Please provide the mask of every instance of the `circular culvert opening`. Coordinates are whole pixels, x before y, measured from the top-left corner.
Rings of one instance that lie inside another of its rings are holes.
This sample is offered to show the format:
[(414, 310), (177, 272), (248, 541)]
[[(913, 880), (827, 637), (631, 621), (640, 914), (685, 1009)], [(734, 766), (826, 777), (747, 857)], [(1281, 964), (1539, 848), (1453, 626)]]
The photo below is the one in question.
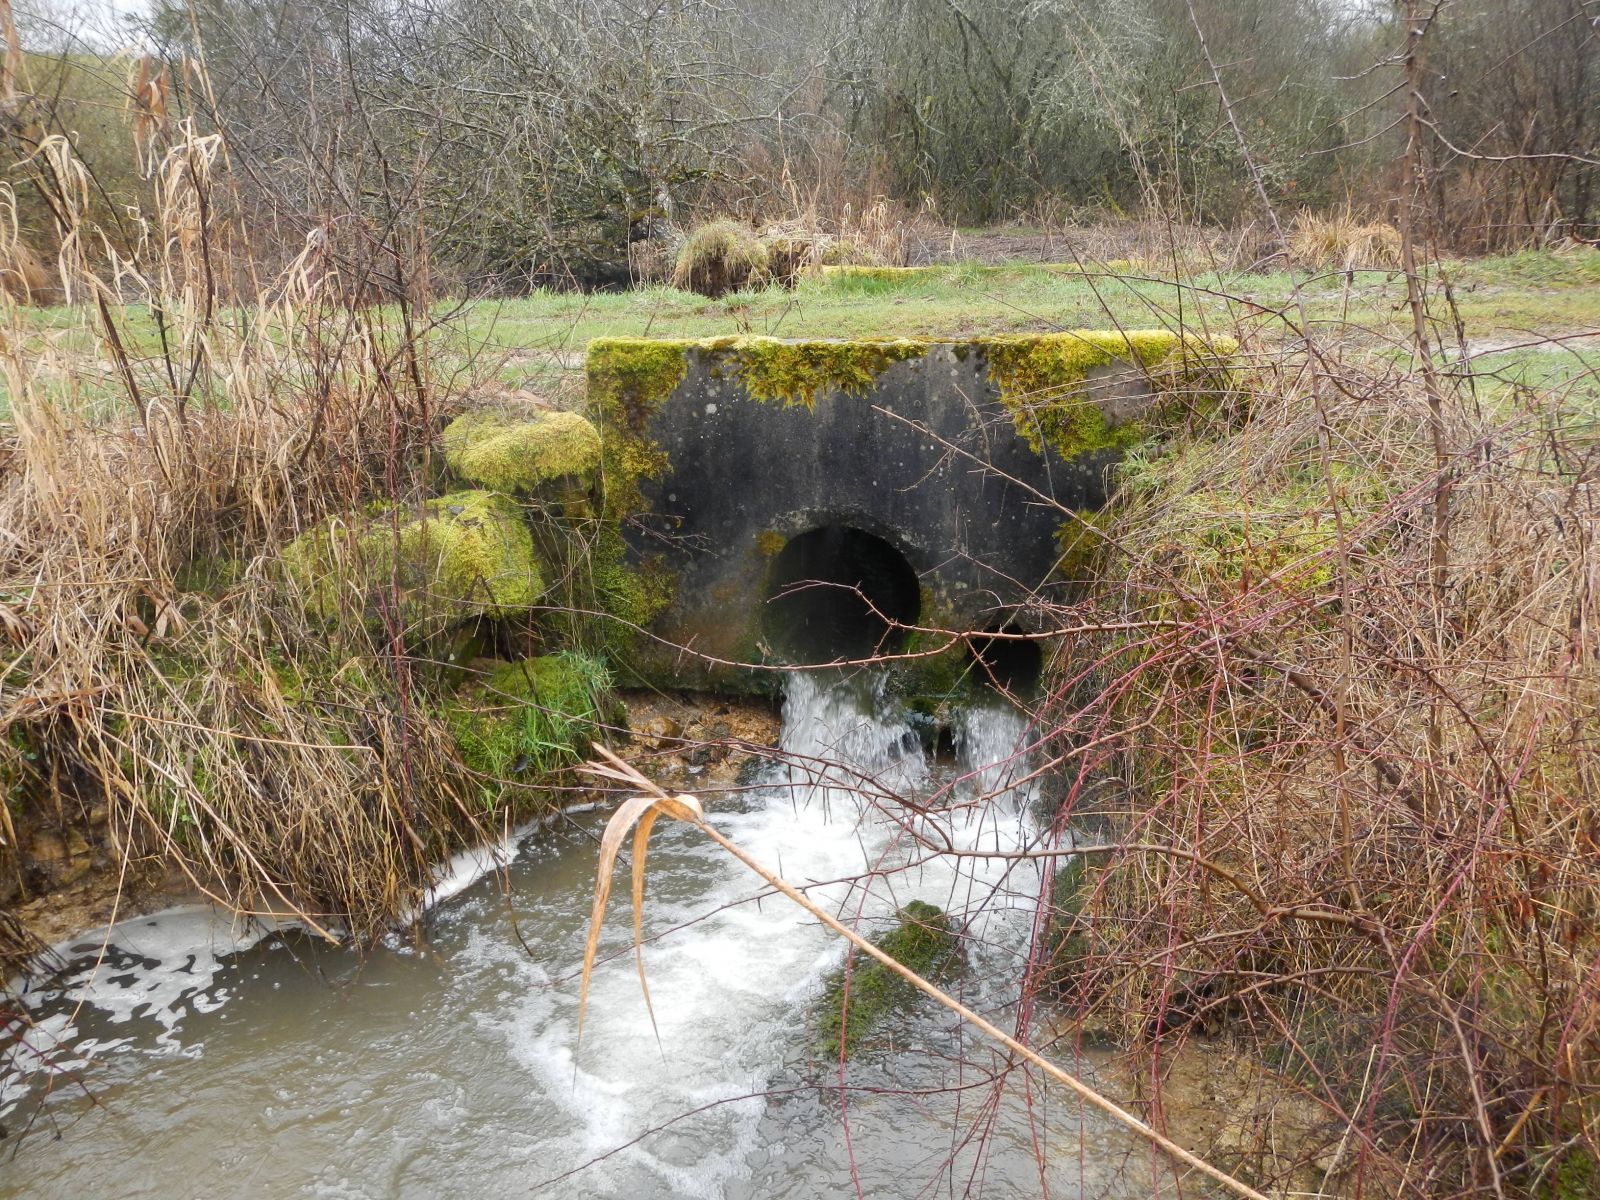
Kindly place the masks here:
[(913, 624), (920, 614), (920, 588), (917, 575), (905, 557), (889, 542), (859, 529), (842, 525), (829, 525), (804, 532), (787, 542), (774, 562), (763, 621), (766, 640), (780, 660), (797, 665), (812, 665), (897, 652), (903, 645), (907, 634), (895, 626)]
[(981, 682), (998, 690), (1018, 694), (1031, 692), (1038, 686), (1043, 670), (1043, 651), (1041, 645), (1016, 623), (969, 636), (969, 646), (976, 678)]

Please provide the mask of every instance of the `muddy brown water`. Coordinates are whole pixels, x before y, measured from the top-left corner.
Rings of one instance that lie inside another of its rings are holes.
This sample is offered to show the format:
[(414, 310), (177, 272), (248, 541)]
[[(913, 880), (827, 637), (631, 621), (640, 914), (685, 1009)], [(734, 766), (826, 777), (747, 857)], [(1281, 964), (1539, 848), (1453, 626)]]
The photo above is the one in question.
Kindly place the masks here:
[[(844, 1068), (817, 1059), (810, 1014), (827, 974), (844, 959), (841, 942), (686, 826), (661, 827), (650, 853), (645, 957), (656, 1023), (653, 1031), (631, 960), (624, 871), (602, 945), (581, 1046), (574, 1040), (581, 957), (603, 814), (592, 813), (509, 842), (500, 869), (480, 875), (462, 862), (418, 927), (361, 957), (296, 932), (236, 928), (208, 909), (148, 916), (67, 944), (75, 968), (57, 988), (29, 996), (36, 1025), (0, 1083), (0, 1118), (7, 1126), (0, 1197), (597, 1197), (1132, 1196), (1168, 1195), (1169, 1172), (1119, 1129), (1024, 1071), (998, 1072), (999, 1059), (940, 1010), (919, 1005), (901, 1015)], [(1009, 1026), (1039, 882), (1034, 865), (974, 858), (897, 870), (913, 851), (892, 820), (848, 791), (791, 771), (712, 806), (717, 827), (820, 901), (876, 932), (910, 898), (936, 902), (966, 923), (968, 968), (958, 986), (962, 998)], [(902, 790), (954, 799), (936, 819), (957, 846), (1017, 849), (1036, 838), (1029, 797), (1012, 793), (978, 807), (960, 801), (1001, 784), (1027, 734), (1020, 717), (997, 703), (965, 717), (958, 765), (931, 769), (877, 680), (793, 680), (785, 713), (784, 748), (794, 753), (844, 759)]]

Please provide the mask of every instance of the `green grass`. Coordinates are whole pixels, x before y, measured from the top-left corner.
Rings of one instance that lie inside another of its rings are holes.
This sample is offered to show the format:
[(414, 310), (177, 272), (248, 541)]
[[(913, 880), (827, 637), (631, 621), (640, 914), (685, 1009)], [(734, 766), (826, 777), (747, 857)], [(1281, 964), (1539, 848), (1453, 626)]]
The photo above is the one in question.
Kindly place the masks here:
[[(1185, 279), (1062, 273), (1031, 264), (988, 266), (968, 263), (889, 278), (836, 277), (804, 280), (795, 290), (770, 287), (712, 300), (662, 286), (615, 294), (537, 293), (526, 297), (439, 306), (448, 328), (441, 340), (441, 360), (476, 364), (504, 384), (548, 392), (568, 385), (590, 339), (608, 336), (702, 337), (741, 334), (820, 338), (969, 335), (1074, 328), (1182, 326), (1197, 333), (1256, 331), (1269, 341), (1289, 338), (1299, 317), (1290, 274), (1208, 274)], [(1600, 252), (1535, 252), (1446, 264), (1444, 271), (1469, 341), (1505, 346), (1537, 336), (1600, 330)], [(1298, 276), (1306, 317), (1320, 333), (1403, 343), (1411, 326), (1401, 277), (1389, 272), (1367, 271)], [(49, 386), (78, 404), (94, 404), (118, 388), (81, 309), (24, 310), (24, 346), (58, 359)], [(1561, 381), (1582, 373), (1595, 354), (1556, 350), (1534, 352), (1530, 367), (1536, 380)], [(129, 309), (125, 336), (138, 355), (155, 355), (158, 344), (153, 323), (142, 310)]]
[[(491, 355), (511, 355), (514, 372), (519, 358), (572, 359), (596, 336), (702, 337), (744, 333), (797, 337), (950, 336), (1087, 327), (1144, 327), (1182, 324), (1202, 331), (1254, 327), (1269, 337), (1287, 336), (1297, 318), (1289, 274), (1227, 276), (1208, 274), (1185, 280), (1127, 277), (1075, 277), (1029, 265), (986, 267), (968, 264), (895, 279), (844, 277), (806, 281), (793, 291), (771, 288), (710, 301), (670, 289), (650, 288), (614, 295), (537, 294), (523, 298), (472, 305), (467, 311), (462, 342)], [(1579, 257), (1526, 254), (1447, 267), (1467, 336), (1513, 342), (1523, 330), (1549, 334), (1600, 329), (1600, 254)], [(1386, 337), (1405, 333), (1410, 323), (1401, 277), (1376, 271), (1301, 278), (1307, 316), (1316, 330), (1352, 329)]]

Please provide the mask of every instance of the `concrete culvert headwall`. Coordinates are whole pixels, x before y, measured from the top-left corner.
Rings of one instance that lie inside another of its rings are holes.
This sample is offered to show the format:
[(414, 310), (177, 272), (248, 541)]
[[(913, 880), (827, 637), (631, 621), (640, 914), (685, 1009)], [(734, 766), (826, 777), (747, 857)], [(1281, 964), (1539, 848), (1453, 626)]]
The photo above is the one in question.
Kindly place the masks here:
[[(591, 344), (588, 361), (589, 403), (604, 440), (605, 518), (620, 534), (621, 571), (633, 573), (652, 602), (636, 615), (655, 637), (634, 639), (624, 657), (643, 679), (686, 686), (740, 686), (754, 681), (733, 663), (821, 663), (929, 647), (939, 639), (907, 630), (913, 624), (964, 633), (1005, 629), (1036, 600), (1061, 597), (1087, 539), (1073, 513), (1093, 514), (1107, 497), (1107, 470), (1159, 420), (1175, 419), (1215, 395), (1230, 347), (1210, 347), (1166, 333), (1083, 333), (964, 341), (787, 342), (765, 337), (690, 341), (610, 339)], [(1004, 675), (1019, 670), (997, 640), (992, 654)], [(954, 646), (951, 661), (970, 664), (973, 656)]]
[(1010, 623), (968, 639), (974, 676), (980, 684), (1014, 695), (1027, 695), (1037, 687), (1043, 674), (1044, 658), (1041, 643), (1028, 635), (1029, 631), (1016, 623)]

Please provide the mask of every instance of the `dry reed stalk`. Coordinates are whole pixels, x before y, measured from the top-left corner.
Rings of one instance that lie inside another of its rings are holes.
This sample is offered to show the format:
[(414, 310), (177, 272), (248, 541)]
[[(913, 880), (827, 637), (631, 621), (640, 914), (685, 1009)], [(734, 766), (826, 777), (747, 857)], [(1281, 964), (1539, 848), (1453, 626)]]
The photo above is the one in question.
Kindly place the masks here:
[(597, 777), (624, 783), (649, 793), (626, 800), (608, 822), (602, 841), (590, 931), (586, 941), (580, 995), (579, 1036), (615, 858), (630, 829), (634, 834), (632, 902), (636, 953), (642, 989), (649, 1004), (642, 960), (641, 938), (645, 851), (654, 821), (663, 815), (692, 824), (767, 883), (850, 943), (969, 1024), (1144, 1139), (1174, 1160), (1247, 1200), (1267, 1200), (1266, 1196), (1199, 1158), (970, 1009), (835, 918), (707, 824), (699, 800), (689, 795), (671, 796), (609, 750), (597, 748), (605, 761), (589, 763), (580, 770)]

